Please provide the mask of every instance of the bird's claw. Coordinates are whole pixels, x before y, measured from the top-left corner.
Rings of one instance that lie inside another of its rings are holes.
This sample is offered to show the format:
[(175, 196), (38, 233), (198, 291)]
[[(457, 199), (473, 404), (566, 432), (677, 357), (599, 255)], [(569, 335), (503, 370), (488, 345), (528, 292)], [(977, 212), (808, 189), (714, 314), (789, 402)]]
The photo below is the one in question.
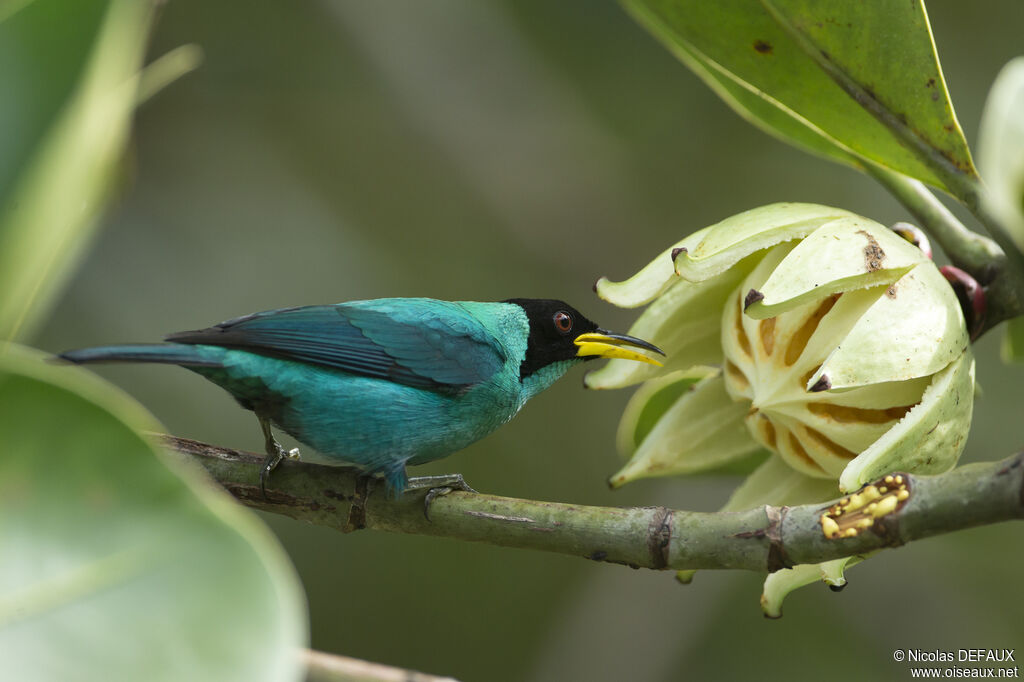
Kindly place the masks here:
[(277, 441), (273, 440), (267, 443), (267, 456), (264, 460), (261, 468), (259, 477), (261, 493), (264, 500), (267, 499), (265, 484), (271, 472), (285, 459), (296, 461), (302, 460), (298, 447), (286, 451)]
[(457, 490), (473, 493), (478, 492), (468, 485), (460, 473), (441, 475), (409, 478), (404, 490), (412, 490), (429, 489), (424, 498), (424, 516), (429, 522), (430, 518), (429, 510), (432, 503), (437, 497), (446, 495)]
[(449, 494), (455, 489), (449, 486), (440, 486), (442, 487), (431, 488), (426, 494), (424, 498), (424, 516), (429, 521), (431, 520), (429, 511), (432, 503), (435, 498)]
[(265, 487), (266, 481), (270, 474), (279, 464), (283, 457), (281, 452), (269, 454), (264, 460), (260, 471), (259, 478), (261, 493), (264, 500), (267, 499)]

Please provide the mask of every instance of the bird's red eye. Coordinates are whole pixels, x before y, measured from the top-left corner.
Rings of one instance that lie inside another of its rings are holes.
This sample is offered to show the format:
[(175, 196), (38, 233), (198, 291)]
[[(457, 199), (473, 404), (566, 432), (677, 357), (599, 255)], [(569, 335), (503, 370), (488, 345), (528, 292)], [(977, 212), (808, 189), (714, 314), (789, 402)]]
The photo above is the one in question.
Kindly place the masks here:
[(573, 321), (571, 315), (564, 311), (559, 311), (554, 314), (553, 319), (556, 328), (560, 333), (565, 334), (569, 333), (572, 329)]

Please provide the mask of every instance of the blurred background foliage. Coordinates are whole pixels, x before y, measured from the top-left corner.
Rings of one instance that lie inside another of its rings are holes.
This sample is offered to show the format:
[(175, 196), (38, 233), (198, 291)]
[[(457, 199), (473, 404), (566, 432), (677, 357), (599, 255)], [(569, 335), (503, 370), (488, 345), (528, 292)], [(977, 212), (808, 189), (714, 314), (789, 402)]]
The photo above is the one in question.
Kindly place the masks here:
[[(151, 58), (184, 43), (197, 43), (206, 55), (201, 68), (141, 106), (119, 198), (52, 318), (30, 342), (49, 351), (116, 341), (145, 341), (245, 313), (281, 306), (400, 295), (485, 300), (520, 296), (563, 297), (609, 328), (627, 328), (632, 315), (598, 302), (589, 289), (598, 275), (626, 276), (680, 236), (739, 211), (779, 200), (832, 204), (890, 224), (908, 215), (871, 179), (786, 146), (746, 124), (612, 2), (416, 0), (216, 3), (176, 0), (163, 6), (150, 47)], [(474, 680), (650, 680), (776, 677), (795, 679), (906, 679), (906, 665), (892, 662), (892, 649), (1020, 648), (1024, 635), (1017, 567), (1024, 561), (1019, 527), (1007, 524), (934, 538), (880, 556), (853, 570), (842, 594), (815, 586), (791, 595), (782, 621), (764, 621), (757, 604), (762, 575), (703, 572), (686, 588), (665, 575), (525, 551), (367, 532), (347, 536), (266, 515), (295, 563), (309, 597), (313, 648)], [(499, 433), (418, 473), (461, 471), (478, 490), (505, 495), (604, 505), (664, 505), (705, 511), (719, 507), (737, 480), (711, 477), (640, 482), (611, 494), (604, 481), (618, 466), (613, 430), (628, 393), (584, 393), (576, 376), (553, 387)], [(974, 144), (985, 93), (1002, 64), (1018, 54), (1024, 21), (1018, 0), (972, 4), (935, 0), (927, 5), (949, 89), (968, 140)], [(132, 393), (176, 435), (259, 451), (257, 423), (221, 391), (187, 372), (159, 367), (108, 367), (98, 371)], [(1001, 458), (1021, 446), (1020, 393), (1024, 368), (999, 365), (997, 333), (978, 343), (978, 375), (984, 390), (964, 461)]]

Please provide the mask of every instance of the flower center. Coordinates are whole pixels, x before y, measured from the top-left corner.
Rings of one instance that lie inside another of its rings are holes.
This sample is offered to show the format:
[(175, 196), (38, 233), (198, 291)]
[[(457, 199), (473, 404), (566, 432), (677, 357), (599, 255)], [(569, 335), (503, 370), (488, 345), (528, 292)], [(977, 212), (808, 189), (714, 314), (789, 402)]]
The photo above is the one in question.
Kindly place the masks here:
[(808, 475), (836, 479), (849, 462), (901, 419), (921, 399), (930, 378), (868, 385), (842, 391), (809, 391), (808, 382), (879, 295), (885, 295), (881, 286), (827, 296), (767, 319), (755, 320), (743, 314), (745, 295), (752, 289), (759, 289), (782, 259), (791, 251), (795, 244), (782, 244), (771, 249), (728, 299), (722, 317), (722, 340), (726, 388), (732, 399), (751, 403), (745, 423), (755, 439), (765, 447), (780, 454), (790, 466)]

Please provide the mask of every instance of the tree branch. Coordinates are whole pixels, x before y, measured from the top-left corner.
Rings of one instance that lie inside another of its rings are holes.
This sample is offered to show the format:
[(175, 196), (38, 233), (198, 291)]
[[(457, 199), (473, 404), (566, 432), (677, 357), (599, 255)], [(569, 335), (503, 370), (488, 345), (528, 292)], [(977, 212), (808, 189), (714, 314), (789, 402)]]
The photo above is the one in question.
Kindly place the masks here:
[[(895, 475), (878, 482), (859, 499), (855, 494), (843, 499), (844, 505), (815, 504), (791, 507), (766, 506), (742, 512), (706, 513), (671, 510), (663, 507), (609, 508), (524, 500), (458, 491), (433, 499), (429, 521), (424, 514), (424, 491), (409, 491), (399, 500), (386, 499), (382, 482), (360, 476), (356, 470), (285, 460), (270, 477), (265, 500), (261, 495), (257, 477), (263, 456), (170, 436), (160, 436), (171, 453), (202, 465), (225, 489), (247, 506), (348, 532), (362, 528), (441, 537), (557, 552), (601, 561), (654, 569), (741, 569), (766, 571), (860, 554), (951, 531), (1024, 517), (1024, 452), (998, 462), (970, 464), (936, 476)], [(858, 503), (875, 494), (875, 510), (856, 509)], [(892, 504), (883, 505), (877, 495), (893, 497)]]
[(864, 164), (865, 171), (889, 190), (892, 195), (904, 205), (920, 224), (941, 247), (952, 263), (969, 274), (984, 287), (988, 310), (979, 335), (1005, 320), (1024, 314), (1024, 279), (1021, 266), (1007, 256), (996, 242), (966, 228), (932, 193), (923, 183), (875, 164)]

